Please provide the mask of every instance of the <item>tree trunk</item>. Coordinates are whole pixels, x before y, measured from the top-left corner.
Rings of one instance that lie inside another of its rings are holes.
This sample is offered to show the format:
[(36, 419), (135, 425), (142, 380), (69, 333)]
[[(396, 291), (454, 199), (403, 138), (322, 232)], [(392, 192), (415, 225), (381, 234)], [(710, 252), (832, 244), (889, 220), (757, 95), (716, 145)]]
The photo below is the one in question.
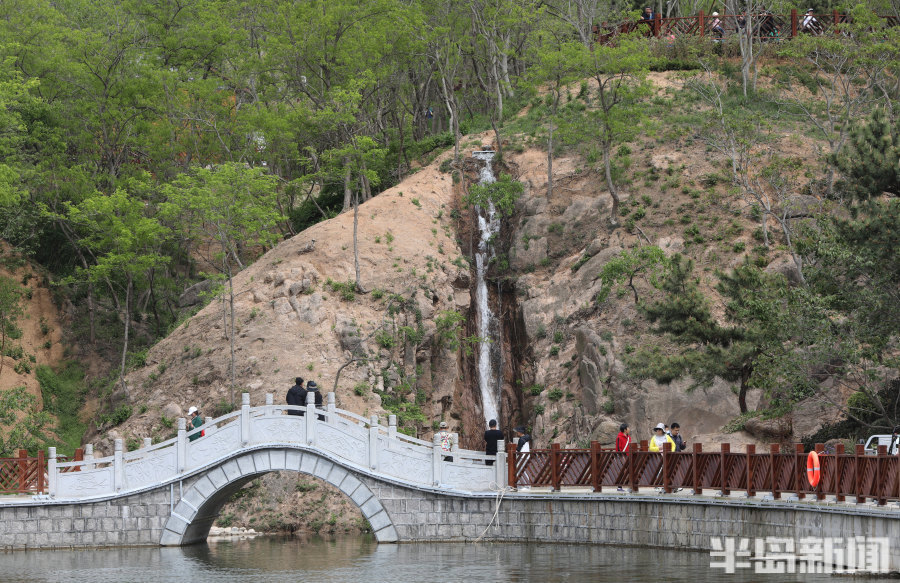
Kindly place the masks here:
[(344, 160), (345, 167), (344, 186), (344, 198), (342, 211), (345, 211), (349, 209), (352, 203), (352, 191), (351, 186), (352, 172), (349, 159), (345, 157)]
[(355, 267), (355, 287), (358, 292), (362, 293), (362, 287), (360, 281), (360, 269), (358, 243), (358, 217), (359, 195), (358, 192), (354, 198), (354, 211), (353, 234), (354, 265)]
[(603, 150), (605, 173), (607, 184), (612, 200), (612, 204), (610, 216), (610, 226), (619, 226), (618, 218), (620, 199), (612, 177), (611, 164), (611, 145), (607, 140), (603, 144)]
[(742, 414), (747, 413), (748, 409), (746, 401), (746, 396), (749, 389), (748, 383), (752, 372), (752, 365), (742, 365), (741, 374), (741, 382), (738, 396), (740, 412)]
[(130, 324), (130, 306), (133, 281), (131, 274), (127, 273), (126, 294), (124, 309), (124, 320), (125, 318), (124, 334), (120, 372), (120, 381), (122, 388), (127, 396), (128, 390), (124, 377), (125, 373), (127, 353), (129, 340)]
[(235, 399), (234, 392), (236, 384), (235, 359), (235, 325), (234, 302), (234, 296), (232, 274), (229, 267), (228, 277), (230, 300), (230, 317), (231, 323), (230, 344), (230, 373), (231, 377), (230, 390), (230, 402), (233, 408), (235, 404)]
[(553, 193), (553, 176), (552, 172), (553, 152), (553, 133), (554, 127), (551, 119), (549, 127), (548, 138), (547, 165), (547, 180), (548, 184), (547, 193), (547, 198), (550, 199)]

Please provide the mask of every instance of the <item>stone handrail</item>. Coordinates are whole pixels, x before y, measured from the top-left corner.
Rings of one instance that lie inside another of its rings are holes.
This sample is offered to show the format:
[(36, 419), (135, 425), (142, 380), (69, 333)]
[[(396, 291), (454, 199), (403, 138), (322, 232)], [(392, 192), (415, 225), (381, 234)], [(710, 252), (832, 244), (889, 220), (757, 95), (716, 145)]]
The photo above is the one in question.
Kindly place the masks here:
[[(402, 434), (397, 429), (396, 416), (390, 414), (387, 426), (380, 424), (377, 416), (366, 419), (352, 412), (336, 408), (334, 393), (328, 393), (325, 405), (317, 409), (310, 393), (306, 406), (276, 405), (272, 394), (267, 394), (264, 406), (250, 407), (249, 393), (244, 393), (240, 410), (206, 421), (201, 427), (189, 430), (185, 418), (179, 418), (177, 437), (153, 445), (145, 438), (142, 448), (129, 452), (124, 452), (123, 439), (116, 440), (113, 456), (94, 458), (92, 446), (86, 446), (84, 461), (60, 462), (52, 451), (48, 461), (49, 495), (59, 499), (86, 499), (127, 494), (178, 481), (199, 472), (213, 467), (243, 451), (270, 449), (276, 455), (289, 448), (311, 451), (354, 471), (407, 485), (429, 489), (455, 489), (461, 491), (487, 491), (506, 481), (506, 455), (502, 446), (496, 458), (477, 451), (460, 450), (454, 442), (452, 462), (438, 443), (432, 443)], [(287, 415), (288, 411), (303, 411), (305, 415)], [(203, 434), (192, 442), (189, 436)], [(496, 459), (494, 466), (484, 463)]]

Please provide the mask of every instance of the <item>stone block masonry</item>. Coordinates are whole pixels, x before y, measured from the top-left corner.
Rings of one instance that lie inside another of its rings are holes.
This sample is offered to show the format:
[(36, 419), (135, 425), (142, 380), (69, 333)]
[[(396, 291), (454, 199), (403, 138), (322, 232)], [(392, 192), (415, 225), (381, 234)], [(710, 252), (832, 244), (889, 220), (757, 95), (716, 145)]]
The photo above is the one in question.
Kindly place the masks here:
[(24, 501), (16, 505), (6, 504), (0, 506), (0, 550), (95, 547), (104, 546), (158, 545), (165, 525), (170, 516), (169, 486), (155, 491), (101, 501), (77, 503), (60, 503), (49, 501)]

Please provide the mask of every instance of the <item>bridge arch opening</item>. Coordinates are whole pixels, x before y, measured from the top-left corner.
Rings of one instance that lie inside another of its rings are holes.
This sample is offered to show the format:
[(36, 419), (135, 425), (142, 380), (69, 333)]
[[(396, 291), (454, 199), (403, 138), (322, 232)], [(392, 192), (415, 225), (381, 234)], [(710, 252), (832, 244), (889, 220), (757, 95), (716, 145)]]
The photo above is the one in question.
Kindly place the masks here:
[(287, 448), (268, 448), (254, 451), (245, 451), (215, 466), (190, 477), (174, 487), (180, 488), (180, 500), (174, 507), (161, 536), (160, 544), (166, 546), (180, 546), (204, 541), (224, 505), (239, 491), (254, 479), (275, 471), (287, 471), (318, 478), (333, 486), (350, 500), (369, 523), (378, 542), (397, 542), (398, 536), (390, 517), (378, 498), (365, 482), (351, 470), (316, 453)]

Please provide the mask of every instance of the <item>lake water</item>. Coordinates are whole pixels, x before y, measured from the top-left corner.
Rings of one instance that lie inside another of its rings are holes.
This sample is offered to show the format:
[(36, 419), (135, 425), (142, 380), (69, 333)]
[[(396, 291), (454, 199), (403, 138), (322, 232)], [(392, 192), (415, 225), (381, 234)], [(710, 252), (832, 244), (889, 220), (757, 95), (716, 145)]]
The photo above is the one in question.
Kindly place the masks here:
[[(350, 537), (333, 540), (269, 536), (242, 540), (219, 540), (200, 545), (178, 548), (128, 548), (62, 551), (0, 552), (0, 581), (23, 583), (134, 583), (157, 582), (192, 583), (374, 583), (439, 582), (443, 583), (596, 582), (666, 582), (837, 581), (827, 575), (758, 575), (748, 568), (729, 575), (720, 569), (711, 569), (709, 553), (578, 545), (472, 543), (379, 545), (370, 537)], [(869, 579), (853, 578), (854, 583)]]

